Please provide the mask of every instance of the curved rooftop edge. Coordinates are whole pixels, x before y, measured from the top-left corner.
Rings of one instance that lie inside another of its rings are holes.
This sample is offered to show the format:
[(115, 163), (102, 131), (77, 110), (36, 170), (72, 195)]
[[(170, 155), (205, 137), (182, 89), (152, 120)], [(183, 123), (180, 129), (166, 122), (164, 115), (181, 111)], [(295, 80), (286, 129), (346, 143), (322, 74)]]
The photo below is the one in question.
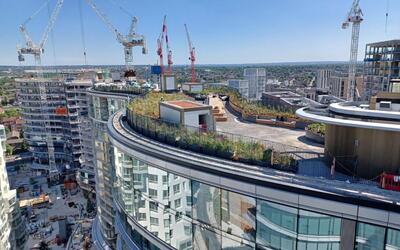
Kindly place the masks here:
[(376, 188), (376, 191), (366, 188), (364, 189), (345, 182), (302, 176), (266, 168), (249, 165), (207, 156), (176, 148), (147, 138), (131, 129), (127, 123), (123, 111), (118, 111), (108, 120), (108, 130), (112, 144), (119, 149), (138, 158), (139, 160), (163, 170), (210, 185), (226, 189), (233, 192), (292, 206), (339, 217), (398, 228), (400, 227), (400, 197), (397, 193)]
[[(325, 115), (316, 112), (316, 113), (311, 112), (310, 108), (305, 107), (297, 110), (296, 115), (302, 118), (317, 122), (333, 125), (361, 128), (368, 129), (374, 129), (379, 130), (396, 132), (400, 132), (400, 124), (377, 122), (372, 122), (360, 120), (355, 120), (342, 118), (338, 118)], [(354, 110), (354, 108), (347, 108), (343, 106), (333, 105), (328, 109), (341, 114), (362, 116), (369, 117), (375, 113), (383, 111), (377, 111), (373, 113), (362, 113), (366, 111)], [(394, 113), (392, 112), (385, 112), (388, 113)]]
[(379, 110), (364, 109), (359, 107), (359, 105), (364, 103), (350, 102), (343, 102), (339, 103), (333, 103), (329, 106), (329, 110), (336, 113), (346, 115), (360, 117), (364, 117), (377, 119), (392, 120), (396, 120), (400, 121), (400, 112), (389, 111)]

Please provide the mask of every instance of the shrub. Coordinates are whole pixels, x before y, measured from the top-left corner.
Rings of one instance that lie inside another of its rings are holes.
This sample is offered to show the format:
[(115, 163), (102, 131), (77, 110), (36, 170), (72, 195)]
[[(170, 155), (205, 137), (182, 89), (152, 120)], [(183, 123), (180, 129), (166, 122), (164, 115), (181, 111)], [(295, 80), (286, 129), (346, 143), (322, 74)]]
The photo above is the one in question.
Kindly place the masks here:
[(311, 124), (307, 126), (307, 130), (309, 130), (314, 133), (318, 134), (322, 136), (324, 136), (326, 132), (326, 125), (321, 123), (315, 123)]

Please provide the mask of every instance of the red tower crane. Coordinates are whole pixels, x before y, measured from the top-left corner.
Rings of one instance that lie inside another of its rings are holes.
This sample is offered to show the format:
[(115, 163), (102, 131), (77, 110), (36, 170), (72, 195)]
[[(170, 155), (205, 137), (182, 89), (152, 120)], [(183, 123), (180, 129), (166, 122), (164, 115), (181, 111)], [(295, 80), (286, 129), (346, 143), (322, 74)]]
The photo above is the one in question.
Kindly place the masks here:
[(194, 82), (196, 81), (195, 76), (195, 63), (196, 59), (195, 48), (193, 46), (192, 42), (190, 38), (189, 32), (186, 24), (184, 24), (187, 36), (188, 43), (189, 49), (189, 55), (190, 53), (189, 59), (191, 62), (191, 70), (192, 82)]
[(157, 53), (158, 54), (160, 58), (161, 74), (164, 74), (163, 55), (163, 46), (164, 40), (165, 38), (167, 53), (168, 73), (171, 74), (172, 72), (172, 63), (173, 65), (172, 56), (172, 52), (169, 45), (169, 42), (167, 29), (166, 16), (164, 16), (162, 31), (157, 41), (158, 46)]

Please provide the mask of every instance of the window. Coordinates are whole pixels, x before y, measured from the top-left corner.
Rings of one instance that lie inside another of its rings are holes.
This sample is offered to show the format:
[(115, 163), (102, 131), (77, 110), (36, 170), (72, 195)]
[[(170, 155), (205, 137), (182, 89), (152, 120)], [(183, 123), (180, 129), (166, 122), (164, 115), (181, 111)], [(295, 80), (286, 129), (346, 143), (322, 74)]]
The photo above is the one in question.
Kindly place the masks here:
[(149, 183), (153, 183), (157, 184), (158, 182), (158, 176), (157, 175), (149, 174), (148, 175)]
[(386, 249), (400, 249), (400, 231), (388, 228), (387, 232)]
[(170, 241), (170, 234), (171, 233), (167, 232), (165, 234), (165, 241)]
[(150, 201), (149, 203), (150, 211), (157, 212), (158, 212), (158, 204), (156, 202)]
[(186, 196), (186, 199), (187, 207), (191, 207), (192, 205), (192, 201), (191, 196)]
[(169, 227), (170, 225), (170, 220), (168, 219), (164, 219), (164, 227)]
[(358, 222), (357, 225), (357, 229), (356, 244), (355, 248), (358, 249), (383, 249), (384, 247), (385, 235), (385, 228), (383, 227), (373, 225), (365, 223)]
[(174, 201), (175, 209), (182, 207), (181, 206), (181, 199), (178, 199)]
[(169, 195), (169, 190), (163, 190), (163, 199), (168, 199)]
[(157, 190), (149, 188), (149, 194), (150, 198), (157, 198)]
[(189, 226), (184, 226), (184, 229), (185, 235), (191, 235), (191, 227)]
[(179, 222), (182, 218), (182, 213), (181, 212), (177, 212), (175, 216), (175, 223)]
[(254, 198), (243, 195), (237, 193), (231, 192), (225, 190), (221, 190), (221, 214), (222, 226), (222, 230), (236, 236), (241, 237), (247, 240), (255, 240), (256, 225), (255, 219), (256, 203)]
[(168, 176), (167, 175), (163, 175), (162, 177), (163, 185), (168, 185)]
[[(193, 197), (192, 201), (193, 205), (192, 206), (193, 219), (197, 220), (201, 222), (208, 223), (211, 221), (215, 221), (218, 222), (214, 226), (220, 229), (220, 212), (221, 208), (220, 203), (221, 192), (220, 189), (195, 181), (191, 181), (192, 185), (192, 189)], [(209, 211), (214, 211), (210, 213), (204, 213), (204, 210)]]
[(143, 221), (146, 220), (146, 213), (138, 213), (138, 219), (139, 221)]
[(156, 226), (160, 225), (159, 224), (159, 222), (158, 218), (152, 217), (150, 217), (150, 224)]
[(174, 194), (178, 194), (180, 191), (180, 184), (177, 184), (173, 186), (173, 190)]
[(258, 200), (257, 205), (257, 244), (264, 246), (268, 249), (268, 248), (277, 249), (285, 249), (292, 250), (296, 249), (296, 238), (295, 238), (297, 227), (297, 209), (262, 200)]

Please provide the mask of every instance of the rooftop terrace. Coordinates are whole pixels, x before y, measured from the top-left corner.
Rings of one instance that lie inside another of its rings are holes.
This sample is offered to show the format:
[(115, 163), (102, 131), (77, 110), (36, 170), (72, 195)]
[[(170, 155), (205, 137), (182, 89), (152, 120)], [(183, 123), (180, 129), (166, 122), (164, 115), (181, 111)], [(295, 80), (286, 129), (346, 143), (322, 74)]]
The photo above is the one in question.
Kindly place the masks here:
[[(148, 138), (147, 142), (158, 141), (157, 145), (161, 144), (168, 148), (172, 148), (180, 154), (195, 155), (200, 155), (210, 161), (223, 162), (229, 165), (239, 165), (251, 169), (257, 169), (257, 171), (272, 173), (277, 178), (289, 178), (296, 183), (321, 189), (343, 193), (360, 195), (370, 198), (386, 200), (400, 203), (400, 196), (395, 192), (380, 189), (376, 182), (361, 179), (338, 173), (331, 177), (330, 167), (331, 163), (323, 153), (323, 149), (314, 145), (301, 142), (301, 135), (305, 131), (295, 131), (279, 128), (275, 131), (268, 131), (268, 127), (260, 125), (242, 122), (229, 113), (230, 121), (226, 123), (217, 123), (217, 131), (205, 131), (199, 128), (179, 125), (160, 120), (157, 115), (148, 116), (140, 110), (136, 112), (137, 103), (132, 103), (127, 111), (126, 121), (120, 112), (113, 120), (114, 126), (126, 136), (143, 136)], [(295, 140), (285, 141), (285, 135), (289, 131), (296, 135)], [(140, 100), (141, 106), (147, 106), (146, 101), (157, 103), (161, 102), (144, 98)], [(299, 140), (297, 144), (293, 142)], [(288, 144), (282, 143), (283, 140)]]
[[(146, 121), (141, 117), (137, 120), (130, 112), (126, 118), (122, 111), (114, 115), (109, 122), (109, 131), (115, 131), (123, 144), (127, 147), (132, 147), (138, 150), (138, 145), (146, 150), (146, 155), (150, 155), (152, 150), (157, 154), (162, 154), (165, 161), (172, 159), (186, 160), (194, 165), (198, 163), (205, 168), (210, 168), (214, 172), (233, 172), (237, 175), (243, 175), (243, 178), (252, 178), (280, 184), (327, 194), (332, 194), (379, 202), (399, 209), (400, 195), (396, 192), (381, 189), (373, 182), (357, 179), (337, 173), (334, 178), (330, 176), (329, 167), (325, 164), (323, 154), (289, 146), (270, 141), (262, 140), (231, 134), (229, 139), (231, 143), (237, 142), (252, 143), (246, 150), (255, 157), (242, 161), (232, 158), (232, 154), (223, 155), (215, 148), (209, 151), (198, 139), (185, 147), (182, 143), (182, 128), (175, 130), (170, 129), (169, 124)], [(289, 155), (298, 162), (298, 169), (295, 173), (281, 169), (275, 169), (269, 166), (255, 164), (257, 156), (256, 152), (260, 148), (264, 150), (269, 146), (281, 150), (279, 155)], [(216, 138), (229, 135), (227, 133), (217, 132), (202, 138), (207, 140), (210, 136)], [(157, 126), (166, 126), (164, 131), (159, 130)], [(250, 139), (254, 141), (245, 141)]]

